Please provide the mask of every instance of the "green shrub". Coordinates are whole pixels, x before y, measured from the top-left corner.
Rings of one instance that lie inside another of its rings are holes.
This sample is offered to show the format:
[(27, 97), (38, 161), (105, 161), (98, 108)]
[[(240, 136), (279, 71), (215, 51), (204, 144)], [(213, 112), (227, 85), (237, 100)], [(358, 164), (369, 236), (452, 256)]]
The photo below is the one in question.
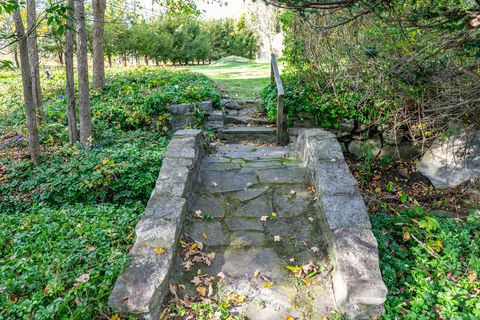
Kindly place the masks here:
[[(111, 312), (106, 304), (114, 282), (128, 261), (127, 248), (134, 240), (133, 228), (143, 207), (142, 203), (133, 203), (127, 206), (104, 204), (95, 206), (78, 204), (73, 206), (65, 205), (60, 210), (41, 205), (32, 207), (29, 211), (12, 215), (0, 214), (0, 319), (98, 319)], [(88, 275), (89, 280), (84, 282), (79, 279), (83, 275)]]
[(117, 142), (109, 146), (96, 147), (86, 151), (75, 145), (61, 148), (54, 153), (45, 157), (40, 165), (35, 166), (29, 161), (18, 161), (4, 162), (8, 172), (7, 179), (8, 183), (0, 185), (0, 193), (3, 195), (0, 200), (0, 212), (18, 212), (34, 203), (44, 202), (50, 206), (61, 206), (67, 204), (73, 205), (77, 203), (91, 204), (108, 202), (113, 203), (129, 204), (140, 201), (145, 203), (149, 197), (161, 166), (164, 151), (169, 141), (168, 137), (162, 137), (156, 134), (138, 131), (116, 135)]
[[(347, 119), (353, 119), (362, 123), (369, 124), (382, 122), (387, 120), (390, 115), (389, 109), (379, 103), (371, 101), (364, 101), (360, 94), (349, 88), (343, 88), (339, 87), (333, 92), (328, 90), (321, 92), (311, 86), (312, 83), (300, 81), (296, 74), (288, 74), (282, 75), (285, 94), (285, 108), (289, 119), (309, 120), (318, 125), (328, 128), (337, 128), (342, 120)], [(262, 103), (267, 111), (267, 116), (271, 119), (276, 119), (277, 99), (277, 91), (275, 86), (269, 85), (262, 93)], [(376, 104), (375, 108), (371, 107)]]
[(466, 221), (459, 221), (453, 218), (435, 217), (427, 214), (420, 208), (405, 211), (396, 216), (381, 213), (371, 216), (373, 231), (378, 240), (382, 274), (389, 291), (387, 300), (385, 304), (386, 312), (384, 319), (471, 319), (480, 319), (480, 286), (478, 279), (480, 272), (480, 221), (478, 213), (472, 213)]

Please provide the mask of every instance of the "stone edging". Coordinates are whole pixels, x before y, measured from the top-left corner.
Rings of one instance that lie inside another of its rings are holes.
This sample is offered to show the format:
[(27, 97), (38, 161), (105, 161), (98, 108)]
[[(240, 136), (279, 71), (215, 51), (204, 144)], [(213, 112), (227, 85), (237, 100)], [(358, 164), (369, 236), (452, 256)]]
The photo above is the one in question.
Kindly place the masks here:
[(373, 315), (382, 313), (387, 291), (380, 272), (377, 242), (372, 232), (368, 214), (356, 182), (344, 160), (343, 153), (335, 135), (321, 129), (305, 129), (300, 132), (297, 140), (296, 151), (303, 160), (310, 171), (313, 183), (316, 189), (321, 218), (329, 245), (329, 251), (334, 268), (333, 273), (333, 283), (335, 299), (340, 310), (352, 319), (370, 319)]
[(157, 182), (142, 218), (136, 227), (136, 240), (130, 252), (131, 262), (117, 280), (109, 299), (109, 304), (120, 314), (134, 316), (144, 319), (158, 319), (161, 311), (161, 303), (168, 289), (168, 283), (175, 259), (175, 253), (178, 243), (184, 218), (188, 209), (194, 181), (201, 161), (208, 145), (201, 130), (177, 130), (168, 146)]

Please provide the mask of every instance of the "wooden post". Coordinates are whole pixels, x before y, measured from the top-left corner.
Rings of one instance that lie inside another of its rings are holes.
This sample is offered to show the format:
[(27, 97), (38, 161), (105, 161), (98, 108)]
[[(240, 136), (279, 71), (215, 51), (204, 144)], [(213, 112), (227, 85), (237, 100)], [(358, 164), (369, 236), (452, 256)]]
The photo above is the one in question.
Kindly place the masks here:
[(271, 79), (271, 85), (274, 85), (275, 83), (274, 67), (273, 66), (275, 60), (275, 56), (272, 52), (271, 57), (271, 74), (270, 79), (271, 77), (270, 81)]
[(286, 127), (284, 111), (284, 91), (283, 86), (278, 67), (275, 54), (272, 54), (271, 59), (272, 57), (271, 64), (271, 78), (272, 84), (276, 84), (278, 94), (277, 101), (277, 117), (276, 121), (277, 131), (277, 137), (276, 139), (277, 145), (288, 145), (288, 135)]

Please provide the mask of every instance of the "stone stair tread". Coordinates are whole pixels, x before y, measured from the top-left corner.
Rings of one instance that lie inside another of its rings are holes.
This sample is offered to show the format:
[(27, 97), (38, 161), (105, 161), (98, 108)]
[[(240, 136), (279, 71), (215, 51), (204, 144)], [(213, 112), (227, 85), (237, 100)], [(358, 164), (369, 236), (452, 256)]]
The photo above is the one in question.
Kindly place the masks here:
[(251, 127), (239, 126), (234, 127), (228, 128), (223, 130), (224, 133), (243, 133), (241, 134), (250, 133), (269, 133), (273, 134), (277, 131), (275, 130), (277, 129), (263, 126)]
[(230, 115), (226, 117), (227, 123), (238, 124), (271, 124), (275, 123), (273, 121), (266, 118), (253, 117), (247, 116), (234, 116)]

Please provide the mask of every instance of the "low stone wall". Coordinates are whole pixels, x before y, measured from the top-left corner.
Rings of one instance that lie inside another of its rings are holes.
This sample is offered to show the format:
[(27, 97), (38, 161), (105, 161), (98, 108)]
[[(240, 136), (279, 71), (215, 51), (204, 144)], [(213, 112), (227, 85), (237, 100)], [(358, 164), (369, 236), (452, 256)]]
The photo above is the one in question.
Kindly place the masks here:
[(207, 150), (208, 145), (201, 130), (178, 130), (168, 146), (157, 182), (142, 218), (136, 227), (136, 240), (130, 252), (131, 263), (118, 278), (109, 299), (109, 303), (118, 314), (133, 316), (144, 319), (159, 319), (162, 301), (168, 290), (168, 282), (175, 258), (175, 250), (178, 244), (183, 221), (188, 210), (194, 181), (201, 161)]
[(297, 152), (310, 170), (312, 181), (316, 189), (321, 218), (329, 244), (329, 250), (334, 268), (333, 275), (333, 283), (336, 302), (341, 311), (352, 319), (371, 319), (373, 315), (383, 313), (383, 304), (386, 298), (387, 290), (380, 274), (377, 242), (372, 232), (368, 214), (357, 184), (345, 162), (341, 147), (337, 140), (335, 135), (321, 129), (306, 129), (300, 131), (296, 145)]
[(209, 127), (216, 128), (222, 128), (224, 125), (224, 119), (223, 114), (221, 110), (214, 110), (212, 101), (205, 101), (200, 103), (192, 104), (176, 104), (170, 106), (170, 113), (171, 121), (170, 126), (173, 131), (180, 130), (186, 128), (196, 126), (198, 119), (196, 119), (195, 112), (203, 113), (204, 117), (202, 124)]

